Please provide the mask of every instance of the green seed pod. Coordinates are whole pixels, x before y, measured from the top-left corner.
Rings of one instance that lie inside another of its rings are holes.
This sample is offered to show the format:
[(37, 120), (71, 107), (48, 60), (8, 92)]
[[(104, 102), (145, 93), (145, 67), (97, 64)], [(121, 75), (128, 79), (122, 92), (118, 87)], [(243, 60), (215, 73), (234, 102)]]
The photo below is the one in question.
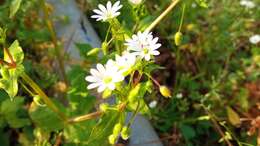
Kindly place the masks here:
[(171, 97), (171, 92), (168, 87), (164, 86), (160, 86), (160, 90), (159, 88), (161, 94), (165, 97), (167, 98)]
[(118, 123), (114, 126), (113, 131), (113, 135), (119, 135), (120, 131), (121, 133), (122, 128), (122, 124), (120, 123)]
[(99, 52), (100, 48), (94, 48), (90, 50), (87, 54), (87, 56), (95, 55)]
[(105, 103), (102, 104), (101, 103), (99, 107), (102, 112), (106, 112), (108, 110), (109, 106), (109, 104)]
[(130, 92), (128, 98), (129, 102), (135, 102), (137, 99), (138, 94), (141, 87), (141, 84), (137, 84)]
[(130, 136), (130, 128), (126, 126), (125, 125), (122, 129), (121, 135), (122, 139), (127, 140)]
[(116, 143), (117, 137), (118, 136), (113, 135), (112, 133), (108, 138), (110, 144), (114, 145)]
[(182, 42), (183, 38), (183, 34), (182, 33), (178, 31), (175, 35), (174, 38), (176, 46), (180, 46)]

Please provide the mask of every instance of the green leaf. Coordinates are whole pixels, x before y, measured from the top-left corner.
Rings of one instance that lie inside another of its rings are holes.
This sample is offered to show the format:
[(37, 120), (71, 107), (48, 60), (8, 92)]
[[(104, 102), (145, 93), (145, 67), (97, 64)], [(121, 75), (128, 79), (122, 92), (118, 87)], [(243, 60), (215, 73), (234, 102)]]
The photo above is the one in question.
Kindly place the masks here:
[[(24, 55), (22, 48), (20, 46), (18, 41), (16, 41), (18, 40), (14, 41), (8, 49), (10, 53), (10, 54), (13, 58), (17, 65), (21, 64), (23, 63)], [(8, 54), (7, 53), (6, 51), (4, 54), (4, 60), (8, 62), (11, 62)]]
[(19, 9), (20, 7), (20, 3), (21, 5), (22, 0), (13, 0), (11, 3), (10, 9), (10, 13), (9, 17), (12, 18), (16, 13)]
[(0, 82), (0, 88), (4, 89), (7, 92), (11, 99), (12, 99), (17, 95), (18, 89), (18, 78), (20, 75), (24, 70), (23, 66), (21, 65), (19, 65), (15, 68), (8, 69), (4, 67), (1, 68), (2, 79), (1, 77)]
[(196, 135), (195, 131), (191, 126), (182, 124), (181, 126), (180, 124), (180, 129), (182, 133), (182, 134), (185, 138), (186, 139), (188, 140), (194, 138)]
[(73, 116), (74, 116), (87, 113), (94, 108), (95, 103), (96, 99), (94, 96), (89, 95), (88, 91), (86, 90), (87, 84), (86, 80), (85, 82), (85, 77), (87, 73), (83, 70), (81, 66), (72, 66), (70, 71), (68, 73), (68, 79), (70, 83), (70, 87), (67, 93), (68, 95), (67, 97), (69, 101), (70, 115)]
[(227, 107), (227, 115), (230, 122), (233, 126), (240, 126), (241, 124), (240, 118), (238, 114), (230, 107)]
[(108, 141), (108, 137), (111, 133), (112, 135), (113, 129), (115, 124), (118, 123), (119, 118), (120, 114), (118, 112), (114, 111), (109, 111), (111, 112), (106, 112), (101, 118), (99, 122), (92, 130), (90, 136), (89, 136), (87, 145), (94, 146), (109, 146)]
[(24, 102), (24, 98), (20, 97), (21, 98), (17, 98), (12, 101), (11, 101), (8, 99), (6, 99), (3, 103), (2, 101), (0, 112), (4, 117), (8, 124), (13, 128), (20, 128), (25, 126), (30, 125), (30, 120), (28, 118), (26, 111), (23, 106)]
[[(59, 130), (63, 128), (64, 126), (64, 122), (59, 116), (57, 113), (55, 113), (47, 107), (38, 106), (38, 105), (33, 102), (30, 107), (29, 112), (29, 114), (31, 118), (35, 125), (44, 130), (45, 131), (50, 132)], [(62, 109), (61, 105), (60, 104), (60, 109)]]

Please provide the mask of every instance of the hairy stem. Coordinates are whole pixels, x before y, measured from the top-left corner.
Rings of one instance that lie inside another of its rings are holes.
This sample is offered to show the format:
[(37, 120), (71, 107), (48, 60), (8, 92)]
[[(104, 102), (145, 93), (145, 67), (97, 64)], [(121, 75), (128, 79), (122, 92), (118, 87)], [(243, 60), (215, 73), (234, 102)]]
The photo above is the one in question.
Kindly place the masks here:
[(25, 73), (24, 72), (21, 76), (21, 77), (27, 84), (28, 85), (32, 88), (35, 92), (36, 93), (40, 96), (46, 105), (53, 111), (58, 114), (60, 118), (66, 121), (67, 119), (67, 118), (64, 113), (61, 112), (58, 108), (52, 101), (43, 91), (29, 76)]
[(76, 123), (92, 119), (100, 117), (103, 113), (104, 112), (98, 111), (96, 112), (95, 112), (88, 114), (84, 115), (69, 119), (68, 122), (71, 123)]
[(166, 14), (169, 14), (174, 7), (178, 4), (179, 1), (180, 3), (180, 0), (173, 0), (172, 2), (164, 12), (158, 17), (156, 17), (158, 18), (151, 23), (153, 24), (149, 24), (151, 25), (145, 30), (147, 31), (151, 31), (157, 24), (161, 22), (164, 17), (168, 15)]

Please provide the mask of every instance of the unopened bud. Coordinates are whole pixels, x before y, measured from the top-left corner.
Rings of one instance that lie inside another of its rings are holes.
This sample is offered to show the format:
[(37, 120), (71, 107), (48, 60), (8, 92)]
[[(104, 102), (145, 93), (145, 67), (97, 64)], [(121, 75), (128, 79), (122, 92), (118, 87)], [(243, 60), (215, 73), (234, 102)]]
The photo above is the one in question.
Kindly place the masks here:
[(126, 126), (125, 125), (122, 129), (121, 135), (122, 139), (127, 140), (130, 136), (130, 128)]
[(113, 135), (119, 135), (120, 131), (121, 133), (122, 128), (122, 124), (120, 123), (118, 123), (114, 126), (113, 131)]
[(103, 42), (101, 48), (105, 56), (107, 54), (108, 50), (108, 46), (107, 42)]
[(137, 96), (141, 87), (141, 84), (137, 84), (130, 92), (128, 98), (129, 101), (131, 102), (135, 102), (137, 98)]
[(99, 107), (102, 112), (106, 112), (108, 110), (109, 106), (110, 105), (106, 103), (102, 103), (102, 105), (101, 103)]
[(182, 33), (178, 31), (175, 35), (174, 38), (176, 46), (180, 46), (182, 42), (183, 36), (183, 34)]
[(161, 94), (165, 97), (167, 98), (171, 97), (171, 92), (168, 87), (164, 86), (160, 86), (160, 90), (159, 88)]
[(112, 136), (111, 134), (108, 138), (110, 144), (114, 145), (116, 143), (117, 137), (118, 136), (116, 136), (112, 134)]

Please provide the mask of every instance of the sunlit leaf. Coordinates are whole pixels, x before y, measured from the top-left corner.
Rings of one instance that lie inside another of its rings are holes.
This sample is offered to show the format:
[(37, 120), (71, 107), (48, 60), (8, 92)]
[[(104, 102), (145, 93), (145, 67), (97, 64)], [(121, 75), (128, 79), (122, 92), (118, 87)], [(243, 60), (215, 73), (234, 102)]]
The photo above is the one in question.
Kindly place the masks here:
[(10, 13), (9, 17), (11, 18), (14, 17), (15, 13), (16, 14), (20, 7), (20, 3), (21, 5), (22, 0), (14, 0), (11, 2), (10, 9)]

